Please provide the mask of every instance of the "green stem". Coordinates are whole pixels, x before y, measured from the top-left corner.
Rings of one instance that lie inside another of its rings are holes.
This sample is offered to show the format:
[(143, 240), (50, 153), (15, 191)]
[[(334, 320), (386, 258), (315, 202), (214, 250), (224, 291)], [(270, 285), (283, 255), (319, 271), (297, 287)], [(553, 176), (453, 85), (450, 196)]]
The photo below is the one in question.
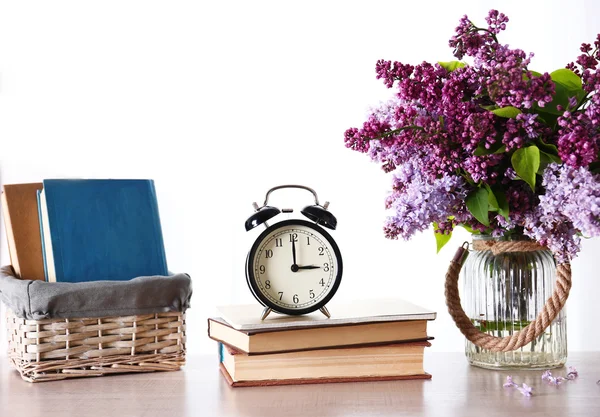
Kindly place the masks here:
[(530, 322), (521, 320), (511, 322), (497, 321), (489, 321), (476, 319), (472, 319), (474, 326), (479, 330), (483, 332), (492, 331), (500, 331), (521, 330), (531, 323)]

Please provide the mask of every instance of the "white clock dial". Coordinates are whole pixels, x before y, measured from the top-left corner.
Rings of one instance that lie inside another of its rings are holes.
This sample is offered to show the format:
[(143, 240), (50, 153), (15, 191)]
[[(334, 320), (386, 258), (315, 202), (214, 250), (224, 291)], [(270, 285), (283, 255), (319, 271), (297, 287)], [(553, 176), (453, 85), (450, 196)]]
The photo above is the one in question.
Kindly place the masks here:
[(309, 222), (289, 220), (273, 227), (271, 231), (262, 235), (255, 244), (248, 260), (249, 277), (253, 282), (253, 290), (264, 303), (274, 306), (279, 311), (295, 311), (314, 310), (325, 304), (335, 291), (341, 278), (341, 260), (337, 246), (326, 233)]

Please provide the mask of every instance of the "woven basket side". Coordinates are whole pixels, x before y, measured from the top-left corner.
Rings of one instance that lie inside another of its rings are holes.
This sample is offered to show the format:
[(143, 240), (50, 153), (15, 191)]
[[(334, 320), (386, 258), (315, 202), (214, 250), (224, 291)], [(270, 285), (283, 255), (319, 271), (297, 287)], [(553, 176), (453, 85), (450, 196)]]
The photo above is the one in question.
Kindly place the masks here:
[(177, 370), (185, 363), (185, 313), (171, 312), (137, 316), (73, 319), (37, 320), (25, 320), (17, 317), (8, 309), (7, 314), (7, 323), (9, 354), (12, 363), (21, 373), (24, 379), (33, 381), (61, 379), (77, 376), (98, 376), (113, 373), (140, 371), (144, 372)]

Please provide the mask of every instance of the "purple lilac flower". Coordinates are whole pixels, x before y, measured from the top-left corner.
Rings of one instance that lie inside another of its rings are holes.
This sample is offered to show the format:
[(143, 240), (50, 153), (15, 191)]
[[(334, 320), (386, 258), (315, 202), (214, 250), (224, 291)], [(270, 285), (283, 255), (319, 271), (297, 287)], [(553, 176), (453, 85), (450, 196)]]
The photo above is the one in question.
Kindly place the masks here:
[[(524, 80), (523, 74), (529, 61), (522, 51), (499, 46), (494, 36), (505, 28), (506, 16), (494, 10), (487, 17), (488, 26), (487, 30), (479, 30), (466, 17), (461, 20), (454, 41), (466, 47), (467, 54), (479, 57), (476, 66), (460, 68), (450, 73), (438, 65), (432, 65), (425, 62), (416, 66), (381, 60), (377, 62), (376, 69), (377, 78), (382, 78), (388, 88), (396, 84), (398, 101), (392, 105), (386, 104), (378, 112), (387, 115), (384, 119), (376, 116), (375, 110), (361, 129), (348, 130), (346, 134), (346, 146), (362, 152), (368, 151), (370, 146), (363, 142), (386, 135), (384, 143), (372, 149), (371, 157), (382, 165), (387, 173), (405, 161), (407, 156), (412, 156), (415, 148), (421, 148), (429, 160), (423, 165), (431, 175), (438, 176), (464, 169), (475, 182), (492, 180), (498, 177), (497, 167), (500, 155), (477, 157), (472, 152), (481, 144), (488, 149), (496, 142), (498, 117), (483, 109), (476, 98), (484, 87), (489, 90), (491, 98), (497, 98), (499, 106), (510, 105), (529, 107), (531, 102), (539, 102), (551, 99), (553, 84), (539, 76)], [(516, 120), (508, 122), (516, 125), (512, 136), (505, 136), (513, 147), (520, 147), (540, 133), (541, 127), (533, 115), (524, 114)], [(401, 130), (415, 125), (419, 130)], [(395, 106), (395, 117), (390, 117)], [(394, 152), (385, 152), (386, 147)], [(487, 51), (485, 56), (479, 49)]]
[(513, 381), (512, 376), (508, 375), (506, 379), (506, 383), (502, 385), (506, 388), (511, 387), (517, 387), (518, 385)]
[(464, 169), (470, 176), (474, 182), (488, 182), (489, 179), (493, 179), (497, 176), (497, 172), (490, 172), (490, 168), (498, 165), (503, 158), (503, 156), (499, 154), (492, 154), (494, 155), (475, 156), (471, 156), (465, 159), (464, 163), (462, 164)]
[(400, 236), (407, 240), (417, 232), (427, 229), (432, 222), (446, 222), (449, 216), (454, 216), (458, 213), (466, 211), (464, 207), (464, 200), (466, 196), (465, 183), (461, 177), (445, 175), (438, 179), (432, 180), (421, 171), (419, 161), (413, 160), (396, 169), (397, 173), (394, 177), (393, 185), (394, 191), (387, 201), (387, 206), (393, 210), (394, 214), (387, 218), (384, 228), (386, 237), (396, 239)]
[(509, 20), (505, 14), (501, 13), (497, 10), (491, 10), (488, 15), (485, 19), (488, 24), (488, 30), (494, 34), (498, 34), (502, 31), (506, 29), (506, 24)]
[(566, 378), (562, 377), (554, 377), (551, 372), (551, 371), (548, 370), (543, 373), (541, 379), (553, 385), (557, 386), (561, 383), (567, 380)]
[(486, 45), (493, 44), (496, 40), (495, 35), (506, 28), (506, 23), (509, 19), (505, 15), (500, 13), (496, 10), (491, 10), (486, 19), (489, 25), (487, 29), (482, 29), (477, 27), (470, 21), (466, 15), (461, 18), (459, 25), (455, 30), (457, 34), (451, 38), (448, 45), (454, 49), (454, 54), (458, 59), (462, 59), (465, 55), (469, 56), (473, 56)]
[(559, 117), (558, 122), (560, 128), (558, 132), (558, 145), (559, 155), (565, 163), (576, 168), (587, 166), (598, 159), (600, 135), (597, 128), (586, 113), (580, 113), (574, 116), (569, 112), (564, 112), (563, 116)]
[[(600, 73), (598, 70), (594, 71), (587, 70), (583, 72), (582, 77), (583, 88), (586, 93), (592, 94), (591, 101), (596, 107), (593, 108), (595, 116), (597, 116), (597, 107), (600, 103), (600, 96), (598, 93), (594, 94), (596, 92), (600, 90)], [(589, 115), (594, 125), (598, 126), (597, 119)]]
[(378, 60), (376, 66), (377, 79), (383, 79), (385, 84), (388, 88), (392, 87), (395, 81), (409, 77), (412, 73), (415, 67), (411, 65), (406, 65), (399, 62), (394, 62), (382, 60)]
[(522, 387), (517, 387), (515, 388), (524, 395), (528, 397), (532, 396), (533, 394), (533, 388), (524, 383), (523, 382)]
[(546, 136), (551, 134), (551, 129), (547, 127), (542, 123), (537, 120), (538, 114), (521, 113), (516, 116), (516, 119), (508, 119), (505, 125), (506, 129), (504, 133), (502, 142), (506, 145), (506, 152), (520, 148), (541, 136)]
[(542, 375), (541, 379), (548, 382), (550, 384), (557, 386), (566, 381), (575, 379), (579, 376), (577, 370), (573, 367), (568, 367), (568, 372), (566, 377), (559, 376), (555, 378), (550, 371), (545, 371)]
[(538, 200), (529, 186), (519, 181), (513, 181), (508, 186), (505, 193), (506, 199), (509, 206), (510, 207), (509, 218), (507, 219), (500, 215), (495, 218), (501, 230), (509, 231), (519, 227), (524, 227), (527, 217), (531, 215)]
[(555, 90), (549, 74), (545, 73), (539, 76), (533, 76), (527, 68), (533, 54), (526, 55), (521, 49), (511, 49), (507, 46), (498, 43), (495, 35), (505, 28), (509, 18), (495, 10), (491, 10), (486, 20), (489, 24), (488, 28), (477, 28), (466, 16), (462, 18), (459, 25), (456, 29), (456, 35), (450, 40), (449, 45), (455, 48), (454, 55), (461, 60), (465, 55), (475, 57), (475, 65), (481, 75), (479, 82), (481, 86), (479, 92), (486, 88), (491, 98), (499, 107), (512, 106), (519, 108), (531, 108), (533, 104), (538, 104), (541, 108), (551, 101)]
[(346, 147), (354, 150), (365, 153), (369, 150), (369, 141), (364, 140), (360, 133), (359, 129), (355, 128), (351, 128), (345, 131), (344, 140)]
[(504, 176), (507, 180), (512, 180), (516, 179), (517, 175), (515, 171), (512, 167), (510, 167), (506, 169)]
[(520, 386), (513, 381), (512, 376), (507, 376), (506, 382), (503, 385), (503, 387), (508, 388), (515, 388), (524, 395), (529, 397), (533, 395), (533, 388), (524, 383)]
[(526, 55), (524, 51), (517, 49), (511, 49), (507, 46), (495, 44), (489, 50), (481, 49), (475, 57), (475, 65), (485, 71), (486, 76), (482, 79), (482, 83), (488, 91), (491, 99), (500, 107), (511, 106), (528, 109), (537, 104), (542, 108), (547, 103), (551, 102), (554, 91), (554, 85), (551, 81), (550, 75), (546, 73), (539, 76), (534, 76), (529, 72), (527, 77), (522, 76), (531, 60), (533, 54)]
[(585, 168), (574, 168), (568, 165), (550, 164), (544, 172), (542, 184), (546, 190), (544, 195), (539, 196), (539, 203), (533, 213), (527, 216), (525, 223), (525, 234), (553, 251), (559, 263), (567, 262), (575, 256), (580, 249), (580, 238), (576, 233), (580, 232), (587, 236), (600, 236), (600, 175), (595, 175)]
[[(555, 87), (548, 73), (534, 75), (528, 68), (533, 55), (499, 43), (496, 35), (505, 30), (508, 17), (492, 9), (486, 19), (487, 27), (477, 27), (464, 15), (449, 43), (458, 59), (471, 56), (475, 64), (449, 70), (438, 64), (423, 63), (414, 65), (380, 59), (375, 65), (376, 77), (395, 92), (394, 98), (371, 110), (362, 127), (347, 129), (344, 139), (348, 148), (365, 153), (386, 172), (393, 172), (392, 191), (386, 199), (386, 207), (393, 211), (384, 227), (387, 238), (407, 238), (437, 222), (437, 233), (450, 233), (456, 224), (464, 224), (477, 231), (499, 236), (508, 231), (524, 229), (526, 234), (554, 251), (559, 262), (570, 260), (579, 250), (579, 233), (595, 237), (600, 233), (598, 176), (593, 176), (587, 168), (599, 159), (600, 139), (600, 34), (592, 44), (582, 44), (580, 58), (567, 66), (581, 76), (585, 97), (571, 96), (566, 109), (557, 108), (562, 114), (558, 118), (555, 130), (534, 112), (553, 100)], [(544, 173), (542, 186), (535, 189), (543, 195), (535, 195), (509, 165), (513, 151), (532, 144), (539, 145), (539, 140), (557, 147), (559, 156), (569, 168), (548, 167)], [(469, 192), (485, 184), (504, 191), (509, 208), (509, 217), (491, 214), (489, 227), (482, 225), (466, 209), (464, 200)], [(521, 112), (514, 118), (502, 118), (489, 110), (513, 105)]]

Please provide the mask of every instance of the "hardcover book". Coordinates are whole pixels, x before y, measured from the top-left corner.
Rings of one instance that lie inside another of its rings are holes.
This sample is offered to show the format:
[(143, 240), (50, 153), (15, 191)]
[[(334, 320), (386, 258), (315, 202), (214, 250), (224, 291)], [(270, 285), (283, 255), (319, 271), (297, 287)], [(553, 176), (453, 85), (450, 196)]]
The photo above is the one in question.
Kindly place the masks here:
[(425, 347), (430, 346), (429, 342), (414, 342), (379, 346), (316, 350), (264, 355), (246, 355), (220, 343), (220, 369), (227, 382), (235, 387), (344, 382), (375, 381), (407, 379), (430, 379), (431, 375), (423, 370), (423, 353)]
[(28, 280), (44, 280), (45, 278), (39, 225), (38, 218), (37, 191), (42, 189), (42, 183), (26, 183), (24, 184), (4, 184), (2, 191), (2, 206), (11, 262), (16, 275), (20, 278)]
[(168, 275), (167, 265), (154, 182), (150, 180), (52, 180), (43, 180), (43, 190), (38, 193), (39, 218), (46, 275), (48, 282), (75, 282), (105, 280), (128, 280), (139, 276)]
[(208, 332), (211, 339), (225, 344), (237, 350), (250, 355), (270, 353), (277, 353), (338, 347), (377, 345), (413, 341), (424, 341), (430, 339), (427, 335), (427, 320), (408, 320), (400, 321), (334, 325), (304, 328), (244, 331), (234, 329), (224, 320), (220, 318), (209, 318), (208, 323)]

